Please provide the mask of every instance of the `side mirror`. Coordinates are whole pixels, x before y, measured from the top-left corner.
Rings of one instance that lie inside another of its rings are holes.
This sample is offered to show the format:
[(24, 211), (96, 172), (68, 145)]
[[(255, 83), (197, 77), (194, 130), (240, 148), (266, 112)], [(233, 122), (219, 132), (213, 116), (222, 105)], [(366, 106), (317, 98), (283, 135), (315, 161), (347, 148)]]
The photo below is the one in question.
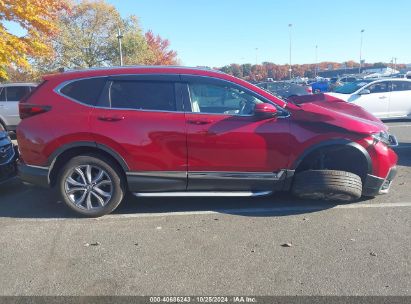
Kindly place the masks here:
[(270, 118), (274, 117), (278, 114), (278, 110), (277, 109), (274, 105), (267, 103), (259, 103), (255, 105), (254, 112), (255, 116), (262, 118)]
[(364, 89), (358, 93), (360, 94), (358, 95), (366, 95), (371, 93), (369, 89)]

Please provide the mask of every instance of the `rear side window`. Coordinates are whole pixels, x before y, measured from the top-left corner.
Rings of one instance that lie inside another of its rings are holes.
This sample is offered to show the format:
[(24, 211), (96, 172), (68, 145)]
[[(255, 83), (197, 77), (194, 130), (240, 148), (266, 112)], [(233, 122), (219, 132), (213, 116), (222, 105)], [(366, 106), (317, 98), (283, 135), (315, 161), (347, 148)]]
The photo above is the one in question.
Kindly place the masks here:
[(405, 81), (393, 81), (392, 84), (392, 90), (395, 91), (406, 91), (411, 90), (411, 82)]
[(6, 101), (5, 90), (6, 92), (5, 88), (0, 88), (0, 102), (4, 101), (2, 102)]
[(112, 108), (119, 108), (134, 109), (147, 110), (170, 111), (175, 111), (176, 107), (174, 83), (170, 82), (146, 81), (113, 81), (109, 90), (109, 103)]
[(28, 94), (30, 93), (30, 88), (26, 86), (14, 86), (16, 87), (9, 86), (11, 87), (7, 87), (6, 93), (6, 97), (7, 101), (19, 101), (23, 98)]
[(60, 89), (60, 93), (70, 98), (85, 104), (91, 105), (95, 105), (98, 99), (105, 84), (105, 79), (106, 78), (102, 77), (97, 78), (83, 79), (71, 82)]

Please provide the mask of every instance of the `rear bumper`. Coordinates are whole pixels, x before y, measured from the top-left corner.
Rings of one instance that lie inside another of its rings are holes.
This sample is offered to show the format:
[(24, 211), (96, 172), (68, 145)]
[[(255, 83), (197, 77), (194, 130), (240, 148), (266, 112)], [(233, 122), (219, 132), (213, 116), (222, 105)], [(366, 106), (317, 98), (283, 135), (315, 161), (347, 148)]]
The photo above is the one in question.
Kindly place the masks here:
[(382, 178), (372, 175), (368, 174), (365, 181), (363, 188), (363, 192), (362, 195), (365, 196), (375, 196), (388, 193), (392, 182), (395, 177), (397, 173), (397, 169), (395, 166), (390, 169), (388, 174), (386, 178)]
[(27, 165), (20, 161), (19, 161), (17, 165), (19, 178), (24, 182), (35, 185), (48, 188), (50, 187), (49, 176), (49, 169), (46, 167), (31, 166)]

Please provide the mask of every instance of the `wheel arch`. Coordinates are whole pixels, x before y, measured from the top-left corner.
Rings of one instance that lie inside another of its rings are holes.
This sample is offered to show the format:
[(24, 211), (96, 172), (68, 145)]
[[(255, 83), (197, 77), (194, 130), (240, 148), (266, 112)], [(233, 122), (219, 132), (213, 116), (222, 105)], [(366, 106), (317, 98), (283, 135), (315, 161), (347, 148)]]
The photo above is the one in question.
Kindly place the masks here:
[[(305, 150), (303, 154), (298, 157), (292, 164), (291, 169), (297, 171), (304, 162), (316, 153), (321, 153), (323, 150), (327, 153), (332, 153), (339, 150), (338, 148), (345, 149), (355, 152), (362, 160), (367, 172), (364, 173), (368, 174), (372, 174), (372, 161), (370, 156), (368, 152), (364, 147), (357, 143), (346, 139), (335, 139), (337, 140), (332, 140), (318, 143), (311, 146)], [(333, 148), (337, 148), (334, 152)], [(364, 178), (366, 176), (361, 176)]]
[(64, 145), (60, 147), (50, 155), (48, 159), (49, 167), (49, 182), (52, 187), (55, 183), (56, 179), (59, 170), (65, 162), (73, 157), (84, 154), (89, 153), (94, 153), (102, 155), (108, 158), (118, 165), (121, 169), (125, 172), (129, 171), (129, 167), (123, 158), (119, 154), (109, 147), (105, 145), (94, 142), (84, 141), (85, 142), (72, 143)]

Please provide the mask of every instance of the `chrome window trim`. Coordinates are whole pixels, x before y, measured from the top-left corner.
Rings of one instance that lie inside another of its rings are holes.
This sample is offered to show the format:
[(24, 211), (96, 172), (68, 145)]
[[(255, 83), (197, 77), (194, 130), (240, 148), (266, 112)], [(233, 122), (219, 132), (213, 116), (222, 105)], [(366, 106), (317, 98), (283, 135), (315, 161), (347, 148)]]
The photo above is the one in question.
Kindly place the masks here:
[[(120, 74), (118, 75), (96, 76), (91, 77), (79, 78), (68, 80), (63, 82), (53, 89), (54, 92), (59, 95), (72, 101), (84, 106), (95, 109), (119, 110), (133, 111), (146, 112), (150, 112), (173, 113), (187, 113), (183, 111), (156, 110), (141, 109), (129, 108), (123, 108), (107, 107), (87, 104), (63, 94), (61, 91), (62, 88), (71, 83), (77, 81), (98, 78), (107, 78), (115, 76), (133, 76), (137, 75), (150, 76), (156, 76), (161, 74)], [(172, 75), (174, 74), (169, 74)]]
[(59, 95), (72, 101), (85, 106), (92, 108), (96, 108), (96, 106), (90, 105), (73, 98), (62, 93), (61, 91), (65, 86), (77, 81), (93, 79), (98, 78), (107, 78), (111, 76), (92, 76), (94, 77), (89, 77), (79, 78), (67, 80), (61, 83), (53, 89), (54, 92)]
[[(182, 76), (196, 77), (201, 78), (214, 80), (218, 81), (225, 82), (229, 85), (238, 86), (236, 87), (241, 87), (244, 91), (246, 93), (254, 95), (264, 103), (269, 103), (275, 106), (276, 108), (285, 113), (285, 115), (280, 115), (275, 117), (280, 118), (287, 118), (291, 116), (290, 112), (260, 94), (238, 84), (228, 80), (219, 78), (201, 75), (189, 74), (179, 74)], [(188, 113), (198, 114), (213, 115), (222, 115), (230, 117), (251, 117), (255, 116), (254, 114), (250, 115), (241, 115), (231, 114), (217, 113), (185, 112)], [(189, 85), (187, 81), (182, 80), (182, 82), (187, 84), (188, 85)], [(190, 90), (188, 93), (190, 97)], [(190, 98), (190, 105), (191, 103), (191, 96)]]
[[(111, 75), (97, 76), (78, 78), (67, 80), (61, 83), (53, 89), (53, 92), (61, 96), (81, 105), (91, 108), (99, 109), (116, 110), (136, 111), (143, 112), (175, 113), (185, 114), (184, 113), (190, 114), (215, 115), (221, 115), (229, 117), (252, 117), (255, 115), (235, 115), (231, 114), (209, 113), (200, 113), (184, 111), (154, 110), (141, 109), (129, 108), (120, 108), (106, 107), (94, 105), (87, 104), (76, 99), (70, 97), (62, 93), (61, 89), (67, 85), (73, 82), (84, 80), (99, 78), (107, 78), (117, 76), (157, 76), (163, 74), (153, 74), (125, 74)], [(276, 118), (288, 118), (291, 116), (290, 112), (257, 93), (252, 92), (264, 101), (268, 102), (281, 109), (281, 111), (285, 113), (285, 115), (276, 116)], [(213, 77), (200, 75), (190, 74), (165, 74), (168, 75), (189, 76), (193, 76), (217, 80), (238, 86), (242, 87), (241, 86), (233, 82), (224, 79)], [(247, 88), (244, 88), (246, 91), (252, 91)], [(183, 83), (187, 82), (181, 81)], [(190, 101), (191, 104), (191, 98)]]

